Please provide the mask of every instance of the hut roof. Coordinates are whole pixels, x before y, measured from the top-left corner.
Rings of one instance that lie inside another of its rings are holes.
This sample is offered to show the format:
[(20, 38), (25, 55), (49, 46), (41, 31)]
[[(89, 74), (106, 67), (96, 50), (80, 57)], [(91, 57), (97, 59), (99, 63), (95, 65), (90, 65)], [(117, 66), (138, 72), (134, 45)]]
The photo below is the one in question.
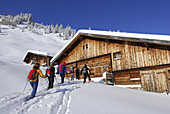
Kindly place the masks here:
[(49, 54), (50, 53), (40, 51), (38, 50), (34, 51), (36, 50), (28, 50), (25, 54), (23, 58), (23, 62), (29, 53), (36, 55), (38, 55), (46, 57), (48, 56), (51, 57), (53, 56)]
[(170, 45), (170, 35), (162, 35), (146, 34), (133, 33), (119, 32), (102, 31), (96, 30), (79, 30), (75, 35), (61, 50), (52, 58), (50, 62), (52, 63), (56, 60), (65, 52), (81, 37), (79, 36), (87, 36), (95, 39), (96, 38), (108, 39), (119, 40), (127, 41), (138, 42), (143, 42), (155, 44), (168, 45)]

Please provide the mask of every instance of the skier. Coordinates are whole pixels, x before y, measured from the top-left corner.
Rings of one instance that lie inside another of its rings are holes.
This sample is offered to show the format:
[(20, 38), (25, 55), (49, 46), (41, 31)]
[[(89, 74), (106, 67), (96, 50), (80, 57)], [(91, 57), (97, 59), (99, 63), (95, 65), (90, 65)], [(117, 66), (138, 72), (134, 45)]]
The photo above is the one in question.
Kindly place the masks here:
[(74, 68), (72, 66), (70, 69), (71, 76), (71, 80), (74, 80)]
[(84, 82), (82, 83), (86, 83), (86, 79), (88, 75), (89, 81), (90, 82), (91, 82), (90, 75), (90, 70), (84, 62), (84, 66), (81, 70), (81, 75), (83, 71), (84, 78)]
[(78, 79), (80, 79), (79, 73), (80, 75), (80, 71), (77, 67), (75, 68), (76, 74), (76, 79), (80, 80)]
[(50, 67), (49, 65), (46, 70), (46, 75), (48, 78), (49, 82), (48, 89), (53, 88), (54, 79), (55, 75), (55, 69), (52, 63)]
[(63, 64), (59, 64), (59, 68), (58, 66), (57, 71), (60, 75), (61, 77), (61, 84), (64, 83), (65, 73), (67, 73), (66, 70), (66, 65), (65, 67), (66, 63), (67, 62), (63, 62)]
[(46, 78), (46, 75), (45, 77), (40, 69), (39, 70), (40, 65), (41, 64), (37, 63), (33, 66), (33, 68), (29, 73), (28, 78), (30, 82), (30, 84), (32, 88), (33, 89), (31, 94), (30, 99), (33, 99), (35, 97), (38, 85), (38, 79), (39, 81), (38, 76), (39, 75), (44, 78)]

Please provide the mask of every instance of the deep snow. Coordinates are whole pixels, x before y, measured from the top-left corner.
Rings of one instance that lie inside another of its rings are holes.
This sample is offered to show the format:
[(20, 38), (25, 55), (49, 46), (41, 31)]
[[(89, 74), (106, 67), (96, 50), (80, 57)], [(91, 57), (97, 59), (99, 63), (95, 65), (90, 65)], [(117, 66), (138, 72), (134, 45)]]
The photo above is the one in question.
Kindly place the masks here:
[[(3, 114), (63, 114), (67, 113), (72, 114), (128, 114), (170, 114), (170, 96), (165, 94), (153, 93), (135, 90), (113, 86), (106, 85), (96, 82), (102, 82), (100, 78), (96, 79), (91, 79), (94, 80), (90, 83), (83, 84), (82, 80), (78, 81), (70, 81), (69, 79), (65, 79), (65, 83), (60, 85), (60, 76), (55, 77), (54, 88), (47, 91), (47, 79), (40, 78), (37, 93), (35, 98), (28, 101), (25, 100), (30, 94), (32, 90), (28, 82), (25, 92), (23, 92), (24, 86), (25, 88), (27, 74), (32, 67), (31, 65), (26, 65), (22, 60), (27, 50), (35, 50), (39, 49), (40, 51), (47, 52), (54, 55), (69, 41), (63, 41), (58, 38), (53, 34), (45, 35), (39, 35), (32, 33), (28, 31), (22, 32), (18, 29), (10, 29), (6, 26), (1, 26), (2, 29), (2, 33), (0, 33), (0, 78), (1, 76), (0, 85), (0, 113)], [(44, 72), (45, 69), (42, 66), (40, 69)]]
[(49, 34), (39, 35), (31, 32), (27, 30), (24, 31), (26, 32), (20, 32), (22, 31), (18, 28), (14, 29), (11, 29), (7, 26), (5, 26), (1, 25), (2, 31), (2, 33), (0, 33), (0, 78), (1, 76), (0, 85), (0, 89), (1, 93), (0, 96), (4, 96), (4, 95), (19, 91), (19, 92), (23, 91), (23, 86), (24, 86), (26, 82), (26, 78), (29, 71), (32, 67), (33, 66), (27, 65), (23, 62), (23, 58), (27, 50), (39, 50), (41, 51), (51, 53), (49, 54), (54, 55), (69, 41), (66, 41), (60, 40), (60, 37), (57, 37), (53, 34)]

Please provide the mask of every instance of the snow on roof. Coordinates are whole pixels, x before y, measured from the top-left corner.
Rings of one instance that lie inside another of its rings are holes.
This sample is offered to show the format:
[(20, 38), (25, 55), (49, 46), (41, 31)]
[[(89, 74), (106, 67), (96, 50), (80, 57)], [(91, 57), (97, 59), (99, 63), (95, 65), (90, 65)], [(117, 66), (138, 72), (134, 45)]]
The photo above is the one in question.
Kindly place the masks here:
[(61, 55), (64, 50), (66, 50), (69, 45), (78, 39), (80, 35), (95, 36), (95, 35), (97, 36), (101, 36), (110, 37), (110, 39), (115, 39), (119, 40), (120, 37), (122, 41), (123, 40), (126, 40), (127, 38), (132, 41), (137, 41), (150, 42), (158, 44), (165, 44), (170, 45), (170, 35), (162, 35), (146, 34), (133, 33), (119, 32), (113, 32), (107, 31), (91, 30), (79, 30), (75, 35), (61, 50), (52, 58), (50, 62), (52, 63)]
[(46, 52), (43, 52), (38, 50), (34, 51), (36, 50), (28, 50), (25, 54), (23, 58), (23, 60), (24, 60), (28, 53), (32, 53), (38, 55), (46, 56), (50, 56), (51, 55)]

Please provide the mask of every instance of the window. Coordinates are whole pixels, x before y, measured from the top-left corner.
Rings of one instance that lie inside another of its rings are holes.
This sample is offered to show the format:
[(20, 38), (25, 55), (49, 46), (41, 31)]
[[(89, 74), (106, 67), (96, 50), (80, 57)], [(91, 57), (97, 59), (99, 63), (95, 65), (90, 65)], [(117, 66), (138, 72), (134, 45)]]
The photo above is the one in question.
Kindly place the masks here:
[(88, 44), (86, 44), (86, 49), (88, 49)]
[[(88, 49), (88, 44), (84, 45), (83, 46), (83, 50)], [(85, 48), (85, 46), (86, 46), (86, 47)]]
[(85, 46), (83, 44), (83, 50), (85, 50)]
[(122, 57), (121, 52), (115, 52), (117, 53), (113, 53), (113, 58), (114, 60), (119, 59), (123, 58)]

